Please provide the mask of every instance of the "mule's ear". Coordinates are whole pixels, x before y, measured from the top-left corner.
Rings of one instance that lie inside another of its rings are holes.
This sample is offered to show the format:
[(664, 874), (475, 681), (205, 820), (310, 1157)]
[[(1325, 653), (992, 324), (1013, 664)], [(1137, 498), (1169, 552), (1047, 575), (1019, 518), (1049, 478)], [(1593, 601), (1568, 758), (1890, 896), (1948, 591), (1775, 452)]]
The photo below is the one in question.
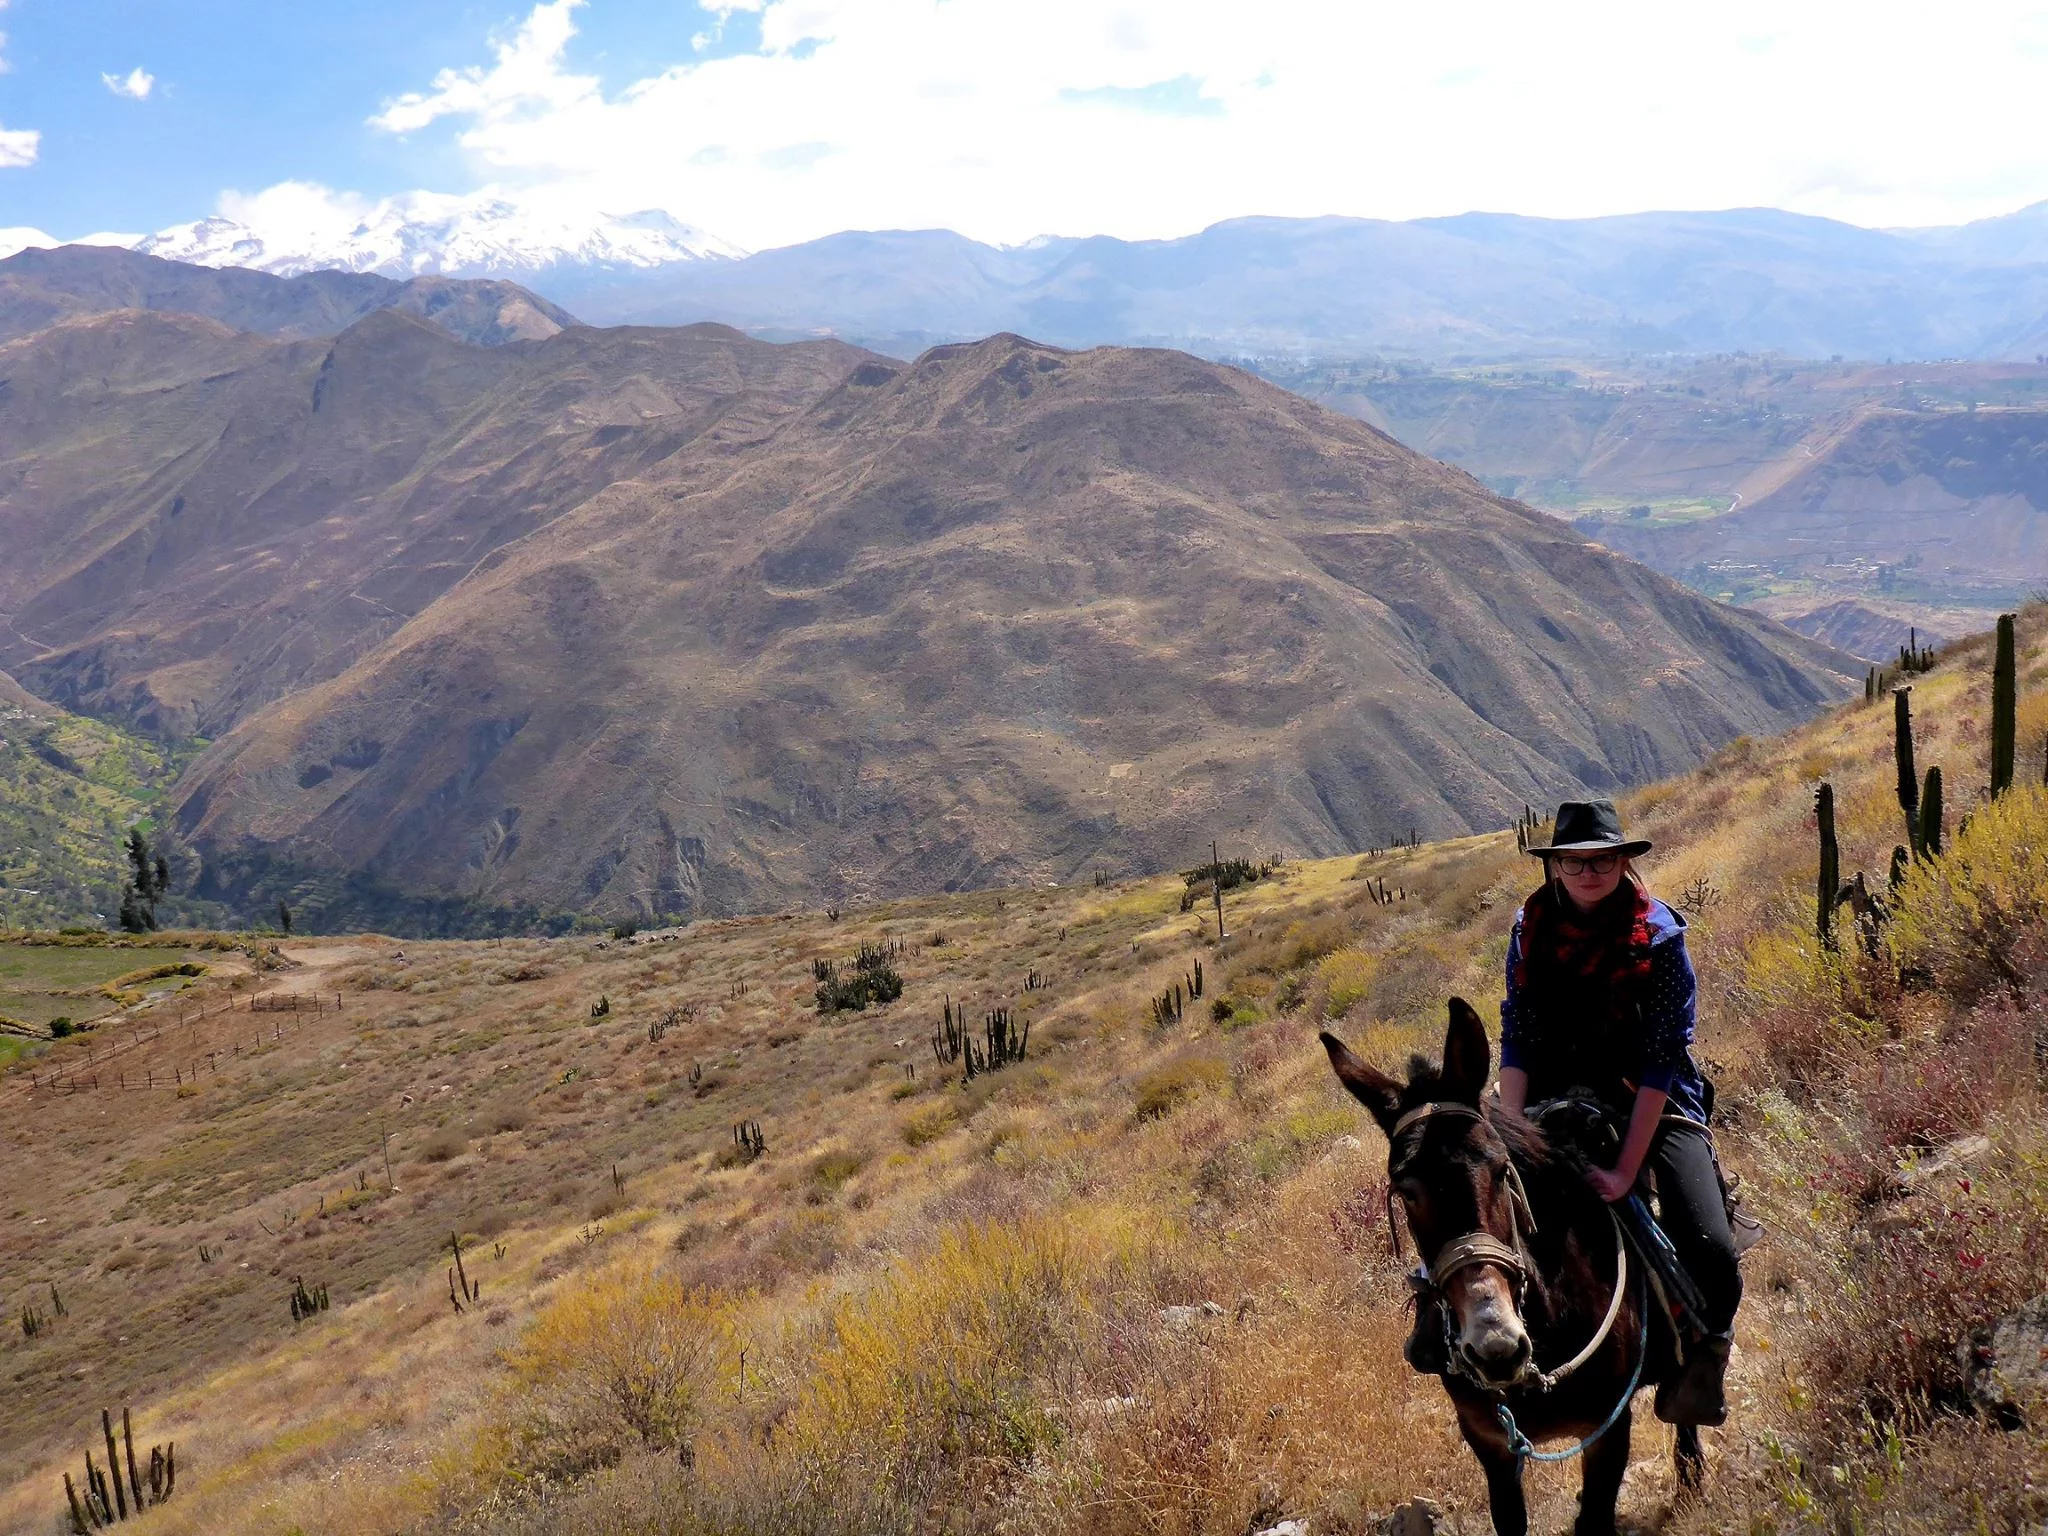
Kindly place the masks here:
[(1351, 1052), (1343, 1042), (1331, 1033), (1322, 1032), (1320, 1038), (1327, 1051), (1334, 1071), (1347, 1090), (1367, 1108), (1384, 1130), (1389, 1131), (1401, 1112), (1402, 1083), (1375, 1069)]
[(1490, 1048), (1484, 1025), (1476, 1011), (1463, 998), (1452, 998), (1449, 1004), (1449, 1017), (1443, 1055), (1443, 1080), (1446, 1096), (1456, 1101), (1478, 1106), (1490, 1074), (1491, 1064)]

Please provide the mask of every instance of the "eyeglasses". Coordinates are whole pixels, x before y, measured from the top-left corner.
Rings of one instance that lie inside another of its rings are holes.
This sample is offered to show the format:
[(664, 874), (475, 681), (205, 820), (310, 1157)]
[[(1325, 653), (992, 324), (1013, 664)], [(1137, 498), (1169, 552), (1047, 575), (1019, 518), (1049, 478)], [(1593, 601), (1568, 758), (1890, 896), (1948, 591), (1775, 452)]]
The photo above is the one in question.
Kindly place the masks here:
[(1605, 875), (1613, 871), (1619, 863), (1620, 855), (1611, 853), (1584, 857), (1567, 854), (1554, 855), (1554, 861), (1559, 872), (1568, 876), (1577, 876), (1588, 872), (1598, 875)]

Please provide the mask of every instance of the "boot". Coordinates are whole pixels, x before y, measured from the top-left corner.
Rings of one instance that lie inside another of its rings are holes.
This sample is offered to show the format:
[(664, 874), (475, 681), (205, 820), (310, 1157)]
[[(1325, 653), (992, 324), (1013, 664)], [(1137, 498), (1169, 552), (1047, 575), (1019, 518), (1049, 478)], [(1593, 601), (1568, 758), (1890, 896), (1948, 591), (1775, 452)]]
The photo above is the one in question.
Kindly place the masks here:
[(1428, 1295), (1419, 1293), (1415, 1296), (1415, 1324), (1403, 1347), (1404, 1358), (1417, 1373), (1427, 1375), (1445, 1375), (1451, 1369), (1448, 1348), (1440, 1305)]
[(1670, 1424), (1715, 1427), (1726, 1421), (1724, 1381), (1733, 1335), (1725, 1334), (1701, 1338), (1692, 1344), (1685, 1364), (1677, 1376), (1658, 1385), (1654, 1411), (1659, 1419)]

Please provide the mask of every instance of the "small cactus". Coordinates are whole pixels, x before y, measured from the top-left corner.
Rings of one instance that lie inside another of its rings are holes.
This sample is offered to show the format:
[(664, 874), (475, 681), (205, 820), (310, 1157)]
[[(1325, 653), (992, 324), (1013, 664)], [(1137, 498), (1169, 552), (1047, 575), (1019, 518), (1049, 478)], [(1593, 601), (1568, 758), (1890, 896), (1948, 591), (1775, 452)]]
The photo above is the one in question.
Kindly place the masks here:
[(744, 1160), (750, 1162), (756, 1160), (765, 1153), (765, 1137), (757, 1121), (747, 1120), (738, 1123), (733, 1128), (734, 1141)]
[(1937, 765), (1928, 768), (1919, 806), (1919, 854), (1924, 859), (1938, 858), (1943, 850), (1943, 805), (1941, 768)]

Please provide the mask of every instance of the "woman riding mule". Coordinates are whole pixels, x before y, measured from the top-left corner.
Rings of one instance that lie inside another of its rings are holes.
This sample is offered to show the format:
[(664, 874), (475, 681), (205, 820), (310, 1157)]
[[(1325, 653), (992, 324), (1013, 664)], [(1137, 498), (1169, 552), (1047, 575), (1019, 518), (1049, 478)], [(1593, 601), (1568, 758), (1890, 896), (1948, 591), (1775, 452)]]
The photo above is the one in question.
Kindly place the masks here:
[[(1626, 840), (1609, 802), (1561, 806), (1556, 839), (1543, 849), (1547, 880), (1519, 911), (1509, 948), (1500, 1096), (1484, 1096), (1491, 1060), (1483, 1023), (1463, 1000), (1452, 1000), (1441, 1068), (1417, 1059), (1405, 1085), (1362, 1062), (1331, 1034), (1322, 1037), (1338, 1076), (1388, 1133), (1390, 1198), (1398, 1195), (1423, 1260), (1410, 1362), (1443, 1378), (1467, 1441), (1486, 1469), (1495, 1530), (1513, 1536), (1527, 1527), (1520, 1475), (1523, 1461), (1585, 1455), (1578, 1533), (1609, 1533), (1627, 1457), (1631, 1401), (1638, 1385), (1657, 1384), (1659, 1416), (1677, 1424), (1679, 1481), (1695, 1485), (1701, 1465), (1696, 1425), (1722, 1421), (1721, 1376), (1741, 1282), (1705, 1122), (1711, 1095), (1691, 1060), (1693, 977), (1683, 946), (1684, 921), (1644, 892), (1627, 862), (1649, 845)], [(1645, 1164), (1657, 1170), (1664, 1221), (1693, 1275), (1708, 1341), (1681, 1341), (1652, 1326), (1652, 1282), (1630, 1255), (1613, 1202), (1628, 1198)], [(1583, 1113), (1541, 1116), (1543, 1100), (1594, 1096), (1623, 1124), (1618, 1153), (1589, 1139)], [(1578, 1436), (1571, 1449), (1540, 1453), (1529, 1437)]]
[(1502, 1010), (1500, 1100), (1513, 1113), (1572, 1094), (1592, 1093), (1624, 1126), (1613, 1166), (1588, 1170), (1588, 1182), (1609, 1203), (1628, 1198), (1646, 1166), (1654, 1171), (1661, 1224), (1698, 1291), (1704, 1338), (1689, 1342), (1686, 1371), (1657, 1394), (1657, 1416), (1674, 1424), (1719, 1425), (1725, 1417), (1723, 1378), (1742, 1288), (1737, 1251), (1707, 1123), (1711, 1095), (1689, 1053), (1695, 1025), (1695, 976), (1685, 947), (1685, 919), (1645, 890), (1631, 863), (1652, 844), (1626, 838), (1611, 801), (1560, 805), (1553, 842), (1527, 850), (1544, 861), (1546, 881), (1524, 901), (1511, 933)]

